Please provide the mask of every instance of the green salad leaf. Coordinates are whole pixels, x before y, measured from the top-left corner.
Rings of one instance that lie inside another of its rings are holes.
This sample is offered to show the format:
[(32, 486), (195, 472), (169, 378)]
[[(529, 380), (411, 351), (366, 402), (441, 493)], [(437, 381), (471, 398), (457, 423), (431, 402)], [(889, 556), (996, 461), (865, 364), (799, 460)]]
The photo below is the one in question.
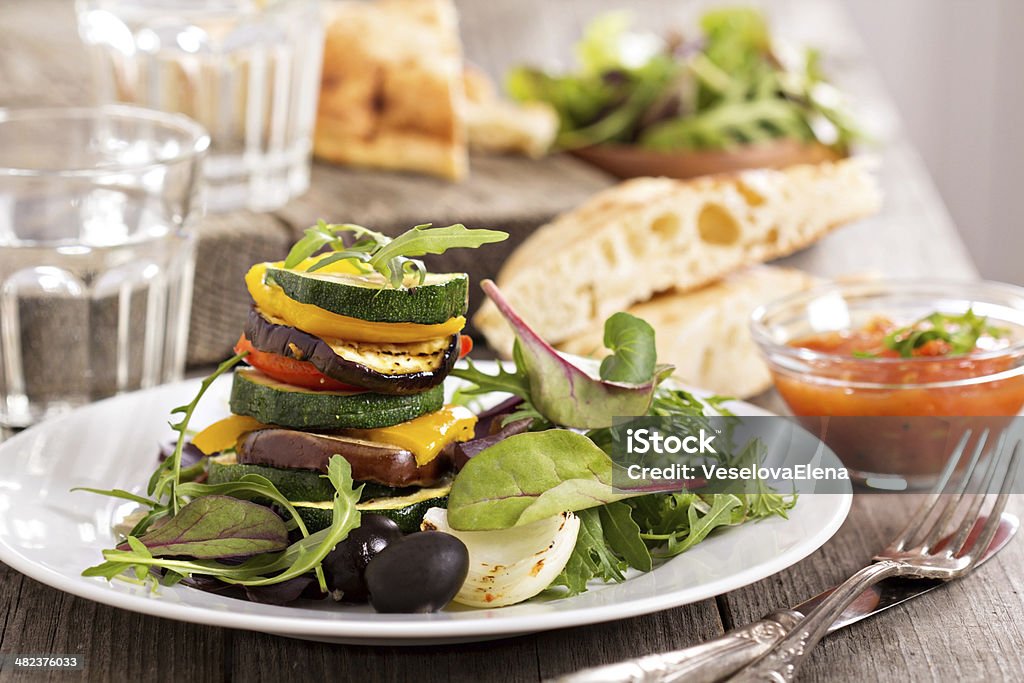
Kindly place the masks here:
[(613, 352), (601, 362), (600, 369), (600, 377), (604, 380), (637, 384), (647, 382), (654, 376), (657, 363), (657, 356), (655, 344), (655, 330), (646, 321), (624, 312), (614, 314), (606, 320), (604, 328), (604, 346)]
[[(412, 257), (430, 254), (442, 254), (452, 248), (476, 248), (485, 244), (503, 241), (510, 236), (506, 232), (484, 229), (469, 229), (461, 224), (434, 228), (429, 224), (418, 225), (394, 238), (355, 224), (329, 224), (321, 219), (316, 225), (307, 229), (304, 235), (291, 249), (284, 262), (284, 267), (294, 269), (306, 259), (312, 257), (325, 248), (331, 250), (309, 267), (308, 271), (315, 271), (340, 261), (349, 261), (365, 273), (378, 272), (394, 288), (403, 287), (407, 276), (413, 276), (421, 285), (427, 273), (425, 265)], [(353, 243), (345, 242), (346, 234)]]
[(478, 390), (506, 390), (527, 400), (530, 415), (537, 413), (548, 423), (561, 426), (588, 429), (611, 426), (614, 417), (647, 414), (657, 385), (671, 374), (673, 366), (652, 364), (655, 355), (653, 332), (646, 323), (626, 314), (615, 315), (606, 336), (615, 346), (616, 357), (605, 370), (619, 376), (629, 375), (632, 381), (617, 381), (595, 378), (564, 358), (523, 321), (491, 280), (485, 280), (481, 286), (512, 328), (516, 335), (515, 376), (501, 368), (498, 376), (488, 377), (474, 369), (468, 371), (457, 369), (451, 374), (475, 383)]
[(256, 555), (238, 564), (226, 564), (213, 559), (176, 559), (172, 557), (157, 557), (141, 539), (129, 535), (127, 539), (128, 550), (112, 549), (103, 551), (105, 562), (83, 571), (82, 575), (89, 577), (117, 578), (133, 569), (139, 579), (144, 579), (152, 569), (158, 568), (171, 573), (174, 581), (197, 575), (214, 577), (226, 583), (247, 586), (262, 586), (281, 583), (314, 571), (319, 571), (323, 558), (359, 524), (360, 514), (356, 508), (361, 488), (353, 489), (350, 464), (340, 456), (333, 456), (329, 462), (328, 477), (336, 491), (333, 501), (333, 519), (330, 527), (301, 539), (279, 552), (268, 552)]
[(580, 519), (580, 527), (575, 546), (565, 567), (552, 583), (551, 587), (564, 586), (569, 596), (586, 592), (589, 580), (596, 578), (609, 582), (622, 582), (627, 564), (613, 552), (606, 536), (602, 521), (602, 516), (598, 509), (588, 509), (576, 513)]
[[(353, 489), (350, 464), (338, 455), (330, 459), (327, 477), (335, 489), (331, 527), (311, 535), (292, 503), (267, 478), (249, 473), (237, 481), (214, 485), (196, 482), (194, 468), (182, 469), (180, 462), (190, 420), (202, 396), (216, 379), (245, 356), (241, 353), (223, 363), (203, 381), (195, 398), (189, 403), (173, 410), (184, 417), (171, 427), (180, 435), (173, 455), (159, 465), (150, 480), (148, 497), (117, 489), (105, 490), (89, 488), (74, 489), (136, 502), (144, 513), (118, 548), (103, 551), (105, 562), (85, 570), (82, 575), (127, 580), (130, 571), (138, 582), (154, 577), (153, 569), (161, 570), (160, 582), (167, 586), (194, 575), (215, 577), (224, 582), (250, 586), (274, 585), (313, 572), (323, 593), (328, 591), (321, 561), (360, 522), (356, 504), (362, 488)], [(269, 508), (254, 504), (254, 500), (269, 501), (287, 515), (284, 520)], [(288, 530), (297, 529), (302, 538), (288, 545)], [(239, 564), (223, 564), (218, 559), (250, 557)]]
[(183, 448), (186, 441), (188, 428), (193, 414), (203, 396), (216, 379), (230, 370), (244, 358), (248, 352), (243, 352), (232, 357), (220, 364), (213, 373), (202, 381), (196, 396), (187, 404), (173, 408), (170, 413), (183, 415), (179, 421), (170, 423), (171, 428), (179, 435), (172, 455), (157, 467), (150, 479), (147, 491), (150, 496), (158, 500), (167, 495), (170, 500), (170, 505), (175, 515), (184, 503), (177, 489), (181, 481), (181, 461)]
[(632, 516), (632, 507), (624, 501), (616, 501), (598, 508), (606, 542), (609, 549), (624, 560), (629, 566), (642, 571), (652, 571), (652, 556), (642, 537), (640, 528)]
[(612, 489), (613, 463), (607, 454), (584, 435), (560, 428), (515, 435), (501, 441), (470, 459), (453, 482), (448, 504), (448, 520), (452, 528), (463, 530), (486, 530), (505, 529), (530, 523), (568, 511), (578, 511), (625, 498), (632, 494), (617, 493)]
[(288, 546), (288, 531), (283, 520), (268, 507), (226, 496), (211, 495), (198, 498), (185, 505), (173, 518), (137, 539), (153, 556), (189, 556), (198, 559), (212, 559), (232, 557), (244, 557), (282, 550)]
[(564, 149), (605, 143), (634, 144), (663, 151), (724, 149), (785, 138), (807, 143), (818, 142), (844, 154), (851, 143), (864, 137), (848, 112), (843, 95), (824, 78), (820, 55), (815, 49), (787, 50), (774, 45), (766, 19), (757, 9), (740, 7), (710, 10), (701, 17), (698, 32), (688, 41), (631, 29), (629, 13), (613, 12), (594, 17), (574, 49), (578, 68), (561, 74), (520, 66), (509, 72), (505, 86), (514, 100), (546, 102), (557, 112), (561, 126), (555, 144)]
[(964, 355), (975, 350), (980, 338), (986, 335), (996, 338), (1005, 337), (1008, 333), (1007, 329), (989, 324), (987, 317), (977, 315), (972, 309), (968, 309), (964, 314), (946, 314), (936, 311), (908, 326), (902, 327), (886, 335), (883, 341), (885, 348), (898, 352), (901, 357), (913, 357), (916, 350), (931, 341), (942, 341), (949, 345), (948, 355)]

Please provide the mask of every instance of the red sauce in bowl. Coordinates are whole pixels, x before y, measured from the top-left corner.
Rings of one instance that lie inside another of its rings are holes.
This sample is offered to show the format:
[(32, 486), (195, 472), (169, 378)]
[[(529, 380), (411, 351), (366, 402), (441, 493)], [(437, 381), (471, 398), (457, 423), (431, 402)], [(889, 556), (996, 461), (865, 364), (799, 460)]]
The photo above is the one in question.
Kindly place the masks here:
[(776, 388), (792, 411), (808, 429), (820, 436), (855, 473), (894, 474), (924, 477), (939, 472), (966, 428), (977, 434), (987, 428), (994, 433), (1002, 430), (1024, 405), (1024, 374), (1009, 373), (1024, 362), (1021, 350), (1011, 351), (1007, 331), (984, 325), (974, 330), (977, 334), (964, 334), (954, 325), (940, 335), (921, 322), (902, 328), (884, 318), (876, 318), (860, 328), (815, 334), (792, 341), (789, 346), (817, 353), (806, 361), (806, 371), (798, 373), (772, 367)]

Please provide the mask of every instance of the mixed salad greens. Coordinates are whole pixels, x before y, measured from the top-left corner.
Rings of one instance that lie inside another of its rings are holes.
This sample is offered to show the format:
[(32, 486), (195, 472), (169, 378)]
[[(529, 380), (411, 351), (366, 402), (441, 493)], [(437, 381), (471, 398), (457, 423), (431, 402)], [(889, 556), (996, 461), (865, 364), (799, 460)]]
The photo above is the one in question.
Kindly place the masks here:
[(508, 73), (506, 86), (511, 96), (520, 101), (543, 101), (555, 108), (561, 122), (556, 144), (564, 150), (605, 143), (629, 144), (664, 151), (725, 149), (783, 138), (826, 145), (843, 154), (861, 135), (846, 108), (842, 94), (825, 79), (817, 50), (794, 50), (773, 41), (766, 21), (758, 10), (750, 8), (725, 8), (706, 12), (700, 20), (700, 35), (686, 39), (674, 34), (664, 38), (651, 33), (630, 31), (630, 15), (621, 11), (602, 15), (592, 21), (574, 49), (579, 68), (570, 73), (558, 74), (523, 65)]
[[(120, 526), (123, 540), (83, 575), (152, 585), (179, 583), (262, 602), (287, 604), (301, 598), (331, 598), (344, 602), (367, 602), (382, 612), (429, 612), (454, 602), (475, 607), (502, 607), (545, 594), (561, 596), (583, 593), (591, 580), (624, 581), (628, 568), (649, 572), (660, 561), (686, 551), (720, 528), (787, 513), (796, 500), (755, 482), (743, 493), (711, 493), (638, 484), (628, 489), (613, 485), (618, 468), (610, 454), (610, 431), (615, 416), (658, 416), (701, 425), (728, 412), (721, 398), (700, 399), (665, 382), (673, 368), (656, 363), (654, 330), (646, 322), (622, 312), (607, 320), (604, 340), (611, 353), (593, 376), (557, 353), (521, 319), (490, 280), (481, 285), (516, 333), (515, 366), (488, 375), (472, 363), (454, 369), (450, 349), (459, 349), (466, 302), (465, 274), (433, 274), (411, 257), (501, 240), (504, 232), (418, 226), (393, 240), (360, 226), (319, 224), (310, 229), (284, 262), (255, 265), (246, 280), (255, 303), (238, 353), (205, 379), (193, 401), (172, 410), (177, 441), (154, 471), (144, 494), (121, 490), (86, 490), (130, 501), (139, 506)], [(213, 382), (243, 361), (252, 367), (234, 371), (230, 415), (195, 434), (191, 424), (197, 406)], [(723, 466), (759, 460), (764, 452), (757, 441), (738, 448), (727, 432), (717, 455)], [(444, 405), (440, 384), (451, 373), (466, 383), (453, 404)], [(467, 408), (497, 392), (510, 398), (475, 415)]]

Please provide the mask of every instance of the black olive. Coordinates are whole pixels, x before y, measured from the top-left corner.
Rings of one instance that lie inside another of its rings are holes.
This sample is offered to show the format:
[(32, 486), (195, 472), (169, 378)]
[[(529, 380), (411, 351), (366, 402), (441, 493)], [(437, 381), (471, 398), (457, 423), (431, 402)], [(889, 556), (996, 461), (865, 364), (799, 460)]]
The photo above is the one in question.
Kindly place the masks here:
[(328, 588), (336, 599), (348, 602), (365, 602), (368, 596), (367, 586), (365, 576), (366, 569), (371, 560), (388, 546), (401, 540), (403, 535), (398, 526), (393, 520), (378, 514), (362, 514), (360, 526), (349, 533), (348, 537), (336, 546), (332, 552), (327, 555), (322, 564)]
[(457, 537), (437, 531), (414, 533), (400, 542), (389, 546), (372, 560), (366, 570), (366, 582), (369, 589), (371, 605), (379, 612), (392, 613), (425, 613), (439, 610), (448, 604), (460, 590), (467, 576), (469, 564), (468, 550)]

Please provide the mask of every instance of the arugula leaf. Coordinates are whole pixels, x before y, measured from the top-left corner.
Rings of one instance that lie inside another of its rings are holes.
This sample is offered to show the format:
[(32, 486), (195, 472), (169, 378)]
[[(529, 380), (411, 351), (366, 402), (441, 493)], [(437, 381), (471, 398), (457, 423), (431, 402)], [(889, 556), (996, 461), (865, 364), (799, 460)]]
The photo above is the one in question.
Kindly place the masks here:
[[(402, 288), (407, 276), (413, 276), (421, 285), (427, 272), (423, 263), (410, 257), (431, 254), (441, 254), (452, 248), (476, 248), (485, 244), (503, 241), (510, 236), (506, 232), (484, 229), (468, 229), (462, 224), (433, 228), (428, 224), (418, 225), (393, 239), (379, 232), (354, 224), (329, 224), (322, 220), (307, 229), (304, 236), (291, 249), (284, 262), (284, 267), (292, 270), (327, 246), (333, 251), (319, 259), (307, 269), (311, 272), (343, 260), (349, 260), (362, 269), (381, 274), (392, 288)], [(343, 235), (352, 235), (356, 241), (350, 245), (346, 244)]]
[(171, 508), (176, 515), (183, 504), (177, 489), (180, 483), (182, 450), (187, 439), (188, 425), (199, 402), (205, 393), (215, 380), (238, 364), (249, 352), (242, 352), (221, 363), (214, 372), (203, 380), (195, 397), (187, 404), (171, 409), (171, 415), (181, 414), (182, 418), (176, 423), (169, 423), (172, 429), (178, 433), (178, 439), (172, 456), (166, 459), (153, 473), (147, 490), (149, 495), (159, 500), (165, 495), (169, 495)]
[(457, 224), (446, 227), (431, 228), (429, 223), (416, 226), (383, 245), (373, 255), (369, 262), (371, 266), (390, 280), (395, 287), (400, 286), (402, 274), (401, 263), (397, 259), (430, 254), (441, 254), (451, 248), (476, 248), (485, 244), (503, 241), (509, 237), (508, 233), (484, 229), (467, 229), (463, 224)]
[(735, 524), (732, 513), (735, 508), (742, 506), (742, 502), (737, 496), (730, 494), (719, 494), (712, 497), (711, 507), (705, 511), (702, 506), (695, 504), (690, 506), (688, 510), (688, 529), (685, 535), (673, 534), (669, 537), (667, 549), (661, 556), (669, 557), (677, 555), (685, 551), (704, 540), (712, 531), (719, 527)]
[(594, 578), (599, 578), (605, 581), (621, 582), (625, 578), (623, 573), (626, 568), (626, 563), (619, 559), (609, 548), (602, 525), (601, 516), (597, 509), (588, 509), (577, 513), (581, 523), (575, 547), (563, 571), (554, 580), (550, 586), (563, 586), (567, 588), (569, 597), (587, 591), (587, 583)]
[(188, 503), (169, 521), (137, 539), (153, 556), (188, 556), (198, 559), (212, 559), (250, 556), (262, 553), (280, 551), (288, 546), (288, 531), (282, 519), (268, 507), (226, 496), (211, 495), (198, 498)]
[(357, 239), (356, 244), (349, 248), (356, 251), (367, 252), (371, 249), (388, 242), (390, 238), (383, 234), (355, 224), (329, 224), (320, 219), (316, 225), (306, 229), (304, 235), (291, 249), (284, 262), (284, 268), (294, 268), (306, 259), (312, 256), (325, 247), (330, 246), (336, 250), (344, 250), (345, 246), (340, 237), (341, 234), (352, 234)]
[[(519, 368), (523, 366), (517, 362), (515, 371), (507, 371), (500, 360), (496, 362), (498, 375), (489, 375), (480, 371), (470, 359), (466, 358), (467, 368), (455, 368), (450, 374), (473, 384), (472, 387), (458, 388), (456, 398), (486, 394), (495, 392), (509, 393), (523, 400), (522, 404), (515, 410), (502, 418), (502, 427), (523, 419), (530, 419), (529, 429), (544, 429), (554, 427), (530, 402), (529, 378)], [(512, 353), (516, 357), (522, 354), (516, 342)]]
[(160, 505), (157, 501), (120, 489), (101, 489), (86, 487), (75, 487), (70, 490), (73, 492), (81, 491), (135, 502), (148, 507), (154, 507)]
[(327, 476), (336, 489), (333, 505), (333, 517), (331, 526), (291, 544), (282, 552), (263, 553), (238, 564), (228, 564), (208, 559), (176, 559), (164, 557), (154, 557), (140, 540), (131, 536), (127, 540), (130, 550), (113, 549), (103, 551), (105, 562), (83, 571), (82, 576), (98, 576), (110, 580), (121, 577), (125, 571), (147, 572), (155, 566), (185, 577), (200, 575), (214, 577), (226, 583), (248, 586), (261, 586), (278, 584), (319, 569), (323, 560), (336, 545), (347, 537), (348, 533), (359, 525), (360, 514), (356, 508), (362, 487), (352, 490), (351, 466), (341, 456), (333, 456), (329, 463)]
[(618, 501), (610, 503), (598, 508), (606, 542), (609, 548), (624, 559), (629, 566), (644, 571), (652, 571), (652, 558), (649, 550), (643, 541), (639, 527), (632, 517), (632, 508), (625, 502)]
[(655, 343), (655, 332), (652, 326), (642, 319), (624, 312), (617, 312), (607, 319), (604, 328), (604, 346), (613, 352), (601, 362), (600, 369), (600, 377), (604, 380), (638, 384), (649, 381), (654, 375), (657, 358)]

